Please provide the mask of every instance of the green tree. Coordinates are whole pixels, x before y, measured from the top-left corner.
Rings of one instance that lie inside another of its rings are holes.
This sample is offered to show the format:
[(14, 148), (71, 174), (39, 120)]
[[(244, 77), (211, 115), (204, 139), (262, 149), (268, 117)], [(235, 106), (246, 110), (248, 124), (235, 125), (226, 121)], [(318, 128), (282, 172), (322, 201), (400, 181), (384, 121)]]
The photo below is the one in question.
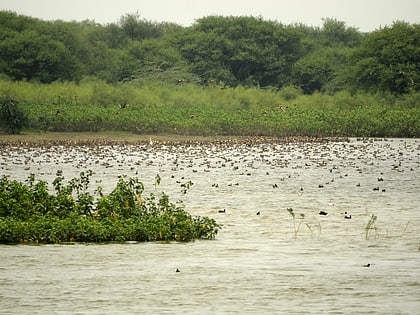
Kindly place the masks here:
[(103, 80), (109, 83), (115, 83), (128, 80), (133, 79), (139, 68), (139, 64), (126, 50), (120, 49), (112, 49), (106, 46), (105, 42), (98, 42), (95, 46), (91, 48), (91, 61), (88, 67), (88, 73), (98, 79)]
[(290, 82), (290, 74), (291, 66), (302, 54), (299, 34), (291, 27), (286, 27), (279, 23), (271, 21), (265, 21), (261, 18), (249, 17), (232, 17), (210, 16), (198, 20), (191, 28), (179, 34), (176, 44), (183, 57), (191, 63), (195, 73), (201, 76), (203, 80), (212, 79), (234, 85), (239, 84), (267, 86), (265, 85), (284, 85)]
[(314, 54), (309, 55), (302, 58), (293, 65), (292, 76), (294, 80), (296, 85), (300, 86), (305, 94), (310, 94), (315, 91), (321, 91), (330, 79), (331, 79), (333, 71), (331, 63), (329, 59), (324, 55), (314, 53)]
[(182, 82), (195, 83), (199, 83), (200, 79), (192, 74), (190, 67), (180, 54), (178, 50), (165, 40), (161, 39), (145, 39), (141, 41), (131, 41), (128, 45), (128, 54), (138, 65), (137, 70), (133, 73), (133, 77), (139, 82), (141, 81), (146, 82), (154, 81), (160, 83), (173, 83), (171, 84)]
[(151, 21), (146, 20), (141, 18), (139, 12), (132, 14), (127, 14), (121, 17), (119, 23), (122, 29), (126, 35), (129, 39), (141, 40), (147, 38), (158, 38), (163, 34), (162, 30), (159, 26), (159, 24)]
[(183, 62), (183, 60), (179, 52), (175, 48), (170, 46), (167, 42), (160, 39), (146, 39), (142, 41), (130, 41), (128, 45), (128, 53), (135, 59), (143, 64), (155, 64), (163, 68), (167, 68), (176, 66)]
[(61, 42), (56, 41), (45, 35), (40, 35), (33, 31), (24, 31), (20, 33), (14, 33), (14, 35), (3, 39), (0, 43), (0, 58), (3, 69), (1, 70), (13, 79), (20, 80), (24, 79), (29, 80), (38, 80), (43, 83), (48, 83), (57, 80), (71, 80), (75, 79), (78, 68), (77, 60), (65, 46)]
[(351, 57), (351, 61), (348, 71), (348, 80), (353, 87), (363, 89), (369, 91), (389, 91), (393, 93), (400, 94), (419, 89), (420, 69), (420, 24), (415, 24), (411, 25), (404, 22), (395, 22), (392, 26), (383, 28), (373, 32), (366, 36), (359, 48), (356, 48)]
[(0, 11), (0, 29), (4, 29), (13, 30), (19, 32), (30, 29), (34, 29), (38, 27), (42, 23), (41, 20), (36, 19), (18, 14), (14, 12), (8, 11)]
[(341, 21), (331, 18), (323, 19), (323, 26), (320, 34), (320, 38), (322, 46), (331, 47), (343, 46), (348, 47), (355, 47), (359, 46), (362, 40), (363, 36), (356, 28), (352, 27), (347, 27), (345, 22)]
[(310, 94), (316, 91), (329, 92), (334, 92), (345, 88), (345, 82), (342, 76), (342, 69), (346, 67), (348, 62), (348, 56), (351, 49), (344, 47), (322, 47), (303, 57), (293, 64), (292, 71), (292, 76), (295, 86), (299, 86), (305, 94)]

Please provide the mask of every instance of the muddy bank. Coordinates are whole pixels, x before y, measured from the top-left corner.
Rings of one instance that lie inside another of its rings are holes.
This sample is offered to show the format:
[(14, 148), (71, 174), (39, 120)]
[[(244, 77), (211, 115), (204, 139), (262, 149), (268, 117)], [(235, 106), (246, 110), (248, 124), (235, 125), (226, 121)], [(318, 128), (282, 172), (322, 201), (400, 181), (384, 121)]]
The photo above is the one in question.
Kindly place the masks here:
[(328, 138), (310, 137), (304, 136), (282, 137), (246, 136), (194, 136), (170, 134), (162, 135), (143, 135), (127, 133), (33, 133), (12, 135), (0, 134), (0, 146), (45, 146), (64, 145), (68, 146), (87, 145), (102, 145), (125, 144), (168, 144), (170, 145), (194, 143), (247, 143), (251, 144), (264, 143), (278, 143), (311, 142), (319, 143), (341, 141), (346, 141), (349, 139), (334, 137)]

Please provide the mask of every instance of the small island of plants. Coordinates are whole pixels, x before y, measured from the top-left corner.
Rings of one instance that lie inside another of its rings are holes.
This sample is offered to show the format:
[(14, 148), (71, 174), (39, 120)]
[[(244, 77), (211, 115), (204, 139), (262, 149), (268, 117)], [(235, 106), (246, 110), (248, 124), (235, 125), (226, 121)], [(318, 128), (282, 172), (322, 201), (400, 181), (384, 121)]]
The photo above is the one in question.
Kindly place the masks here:
[(47, 182), (35, 179), (33, 174), (23, 183), (4, 176), (0, 179), (0, 243), (7, 244), (37, 244), (83, 242), (93, 242), (160, 241), (191, 241), (197, 239), (213, 239), (221, 226), (213, 219), (206, 217), (192, 215), (186, 211), (183, 203), (171, 203), (166, 193), (152, 193), (147, 197), (143, 197), (144, 185), (136, 178), (120, 179), (113, 191), (105, 195), (99, 186), (93, 194), (88, 191), (92, 171), (80, 172), (80, 177), (72, 179), (66, 185), (62, 176), (57, 177), (53, 182), (55, 193), (50, 193)]

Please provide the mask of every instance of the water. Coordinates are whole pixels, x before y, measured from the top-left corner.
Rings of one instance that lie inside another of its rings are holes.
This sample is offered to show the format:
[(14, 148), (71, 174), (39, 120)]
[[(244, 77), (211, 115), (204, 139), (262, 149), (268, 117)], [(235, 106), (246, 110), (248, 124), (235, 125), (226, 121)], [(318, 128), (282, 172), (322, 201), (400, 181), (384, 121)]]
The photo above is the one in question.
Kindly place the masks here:
[[(47, 148), (3, 147), (0, 158), (1, 173), (23, 181), (30, 173), (51, 182), (59, 169), (67, 180), (88, 169), (93, 169), (92, 185), (102, 185), (105, 192), (110, 192), (120, 177), (138, 176), (145, 184), (148, 192), (156, 192), (152, 184), (157, 173), (163, 179), (157, 191), (166, 191), (173, 201), (182, 200), (190, 213), (213, 217), (224, 226), (215, 240), (184, 243), (136, 243), (100, 245), (89, 244), (29, 246), (0, 246), (0, 309), (2, 314), (177, 314), (181, 313), (196, 314), (283, 314), (420, 314), (420, 221), (419, 217), (420, 175), (420, 139), (397, 139), (377, 141), (360, 141), (352, 138), (350, 142), (315, 143), (192, 144), (173, 146), (156, 144), (152, 146), (52, 147)], [(378, 217), (375, 227), (366, 234), (366, 226), (373, 213)], [(190, 180), (194, 184), (185, 196), (182, 192), (181, 184)], [(287, 208), (292, 208), (296, 214), (295, 228)], [(328, 216), (319, 216), (320, 211), (328, 212)], [(344, 219), (345, 211), (352, 219)]]

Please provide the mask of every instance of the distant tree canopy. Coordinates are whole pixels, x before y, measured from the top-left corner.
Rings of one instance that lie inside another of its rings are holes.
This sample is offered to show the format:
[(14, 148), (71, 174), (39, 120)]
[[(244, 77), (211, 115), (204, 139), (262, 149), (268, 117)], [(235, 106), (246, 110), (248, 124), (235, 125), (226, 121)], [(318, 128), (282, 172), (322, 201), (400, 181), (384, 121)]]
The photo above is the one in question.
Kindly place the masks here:
[(389, 91), (398, 95), (419, 89), (420, 63), (420, 25), (401, 22), (367, 33), (362, 33), (340, 21), (326, 18), (322, 27), (311, 27), (299, 24), (287, 25), (257, 17), (210, 16), (199, 19), (189, 28), (172, 23), (158, 23), (143, 19), (138, 13), (123, 15), (118, 22), (102, 25), (89, 20), (81, 22), (46, 21), (19, 15), (9, 11), (0, 11), (0, 74), (13, 80), (25, 80), (46, 83), (57, 81), (79, 81), (85, 77), (93, 77), (111, 83), (134, 80), (201, 83), (214, 82), (218, 84), (234, 86), (238, 85), (280, 88), (292, 84), (308, 94), (318, 91), (333, 92), (340, 90)]
[(348, 66), (349, 77), (352, 81), (355, 87), (372, 91), (379, 90), (390, 91), (398, 94), (405, 93), (412, 89), (419, 90), (420, 68), (420, 24), (411, 25), (407, 23), (399, 22), (395, 22), (391, 27), (387, 27), (370, 33), (354, 51), (349, 60), (350, 66)]

